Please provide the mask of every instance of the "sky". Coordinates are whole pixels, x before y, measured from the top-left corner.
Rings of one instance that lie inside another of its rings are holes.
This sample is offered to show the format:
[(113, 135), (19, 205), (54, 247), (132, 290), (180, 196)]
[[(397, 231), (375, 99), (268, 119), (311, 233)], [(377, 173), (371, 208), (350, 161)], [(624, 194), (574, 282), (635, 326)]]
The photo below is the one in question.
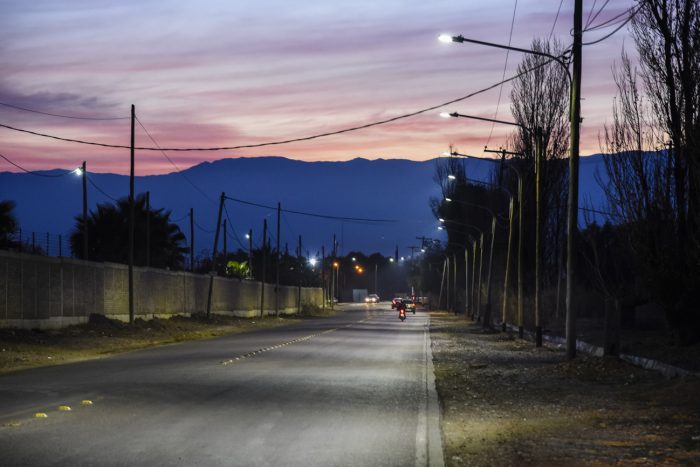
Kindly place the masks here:
[[(362, 125), (445, 103), (493, 84), (514, 74), (522, 55), (497, 49), (474, 45), (438, 42), (437, 36), (444, 32), (507, 45), (513, 23), (511, 45), (527, 49), (534, 38), (553, 36), (570, 44), (574, 1), (564, 0), (557, 19), (560, 0), (343, 0), (199, 0), (120, 0), (0, 0), (0, 58), (4, 67), (0, 80), (0, 103), (50, 113), (91, 119), (62, 118), (27, 112), (0, 105), (0, 124), (67, 138), (128, 146), (130, 139), (130, 108), (133, 103), (139, 121), (161, 147), (187, 148), (249, 145), (308, 136)], [(510, 120), (510, 84), (497, 88), (454, 105), (384, 125), (304, 142), (255, 148), (209, 152), (166, 152), (137, 151), (136, 171), (138, 175), (159, 174), (221, 158), (277, 155), (307, 161), (332, 161), (365, 158), (433, 159), (454, 144), (462, 153), (482, 155), (485, 144), (494, 149), (504, 144), (511, 127), (467, 120), (438, 118), (440, 110)], [(0, 128), (0, 153), (29, 170), (76, 167), (85, 159), (91, 172), (129, 173), (129, 151), (63, 142)], [(610, 115), (615, 89), (611, 71), (624, 45), (633, 53), (633, 44), (625, 27), (607, 40), (583, 49), (581, 155), (600, 153), (598, 137)], [(633, 6), (632, 0), (584, 1), (584, 23), (602, 7), (602, 12), (590, 23), (595, 25)], [(154, 146), (142, 127), (136, 125), (136, 146)], [(585, 33), (583, 42), (596, 40), (612, 30), (604, 29)], [(0, 159), (0, 171), (18, 171)]]

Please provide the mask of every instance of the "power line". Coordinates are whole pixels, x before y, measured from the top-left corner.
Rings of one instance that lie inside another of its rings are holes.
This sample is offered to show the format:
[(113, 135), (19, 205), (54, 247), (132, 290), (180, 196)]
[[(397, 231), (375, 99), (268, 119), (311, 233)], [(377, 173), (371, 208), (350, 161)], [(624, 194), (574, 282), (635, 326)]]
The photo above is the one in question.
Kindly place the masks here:
[(0, 106), (2, 106), (32, 113), (55, 117), (83, 120), (121, 120), (131, 118), (129, 117), (88, 117), (72, 116), (52, 113), (35, 110), (6, 103), (0, 102)]
[[(233, 237), (244, 251), (249, 251), (248, 247), (243, 244), (237, 234), (234, 225), (231, 220), (225, 203), (223, 205), (225, 214), (232, 231), (233, 231)], [(232, 236), (230, 235), (227, 230), (227, 234), (230, 238)]]
[[(600, 23), (596, 25), (585, 28), (584, 31), (585, 32), (601, 29), (612, 26), (619, 23), (620, 20), (627, 15), (632, 14), (636, 7), (631, 7), (612, 17), (607, 20)], [(641, 8), (640, 6), (636, 8)]]
[(101, 193), (106, 197), (113, 201), (113, 202), (118, 203), (118, 200), (108, 194), (103, 190), (93, 181), (91, 177), (88, 176), (87, 179), (90, 184)]
[(205, 233), (209, 233), (210, 234), (216, 232), (213, 230), (206, 229), (199, 225), (197, 221), (195, 220), (193, 223), (198, 229)]
[[(393, 122), (436, 110), (468, 99), (491, 90), (503, 84), (514, 80), (526, 74), (549, 64), (554, 59), (547, 59), (546, 61), (499, 82), (455, 99), (426, 108), (394, 117), (344, 129), (309, 136), (262, 143), (222, 147), (194, 148), (171, 148), (149, 147), (137, 147), (133, 149), (153, 151), (176, 151), (180, 152), (197, 151), (213, 151), (245, 149), (287, 144), (296, 142), (307, 141), (360, 130)], [(130, 146), (94, 142), (62, 137), (19, 128), (0, 123), (0, 127), (37, 136), (68, 142), (103, 147), (121, 149), (130, 149)], [(556, 58), (565, 58), (565, 54)]]
[(596, 14), (591, 17), (592, 12), (595, 7), (595, 1), (594, 3), (588, 18), (585, 26), (584, 29), (589, 27), (593, 21), (595, 21), (597, 18), (602, 12), (608, 4), (610, 0), (605, 0), (605, 2), (596, 13)]
[(640, 11), (642, 7), (640, 7), (626, 18), (624, 22), (623, 22), (616, 28), (608, 34), (594, 41), (581, 43), (585, 46), (592, 45), (602, 42), (607, 39), (616, 33), (632, 20), (636, 14)]
[(208, 195), (189, 179), (168, 155), (161, 149), (159, 145), (153, 137), (148, 131), (140, 120), (141, 119), (136, 118), (136, 120), (149, 138), (153, 143), (160, 151), (161, 153), (184, 179), (201, 194), (207, 199), (216, 205), (216, 201)]
[[(286, 209), (281, 209), (281, 212), (286, 212), (292, 214), (302, 215), (312, 217), (353, 222), (362, 222), (385, 223), (391, 223), (398, 222), (398, 220), (392, 219), (374, 219), (350, 217), (337, 216), (314, 213), (298, 211)], [(226, 199), (244, 204), (272, 210), (276, 210), (278, 208), (249, 201), (234, 198), (226, 196)]]
[[(517, 10), (518, 1), (515, 0), (513, 13), (511, 23), (508, 43), (508, 47), (512, 46), (511, 45), (515, 19)], [(494, 119), (497, 119), (499, 109), (502, 96), (503, 85), (501, 84), (499, 91), (496, 108), (494, 114)], [(502, 80), (504, 79), (506, 74), (510, 50), (506, 49), (506, 55), (503, 70), (502, 76)], [(495, 126), (495, 122), (492, 122), (488, 138), (487, 139), (486, 145), (487, 147), (490, 143)]]
[(560, 0), (560, 2), (555, 19), (550, 32), (549, 36), (550, 40), (553, 34), (559, 17), (563, 3), (564, 0)]
[(59, 174), (51, 174), (41, 173), (37, 171), (32, 171), (25, 168), (11, 160), (3, 154), (0, 154), (0, 157), (12, 165), (28, 174), (41, 177), (50, 178), (56, 178), (64, 176), (71, 173), (75, 171), (67, 170), (66, 172)]

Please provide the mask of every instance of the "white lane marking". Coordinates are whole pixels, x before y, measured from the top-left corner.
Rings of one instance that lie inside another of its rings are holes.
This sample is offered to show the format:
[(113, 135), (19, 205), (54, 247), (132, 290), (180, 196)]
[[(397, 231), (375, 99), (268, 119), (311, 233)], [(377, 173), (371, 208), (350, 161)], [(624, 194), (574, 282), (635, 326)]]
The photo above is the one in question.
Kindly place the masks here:
[(219, 362), (225, 366), (247, 358), (251, 358), (261, 353), (272, 350), (284, 347), (289, 345), (306, 341), (318, 336), (334, 332), (338, 330), (350, 327), (354, 325), (368, 321), (373, 318), (367, 318), (362, 320), (334, 328), (321, 332), (297, 338), (277, 345), (272, 347), (263, 348)]

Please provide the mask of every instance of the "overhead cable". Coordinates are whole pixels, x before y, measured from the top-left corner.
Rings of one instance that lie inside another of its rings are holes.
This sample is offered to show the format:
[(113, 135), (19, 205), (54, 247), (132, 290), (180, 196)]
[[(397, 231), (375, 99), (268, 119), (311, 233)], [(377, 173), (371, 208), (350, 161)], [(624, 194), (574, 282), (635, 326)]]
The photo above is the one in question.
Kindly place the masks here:
[(49, 116), (63, 118), (83, 120), (96, 120), (100, 121), (111, 120), (123, 120), (131, 117), (86, 117), (65, 115), (46, 112), (30, 109), (23, 107), (11, 104), (0, 102), (0, 106), (11, 108), (22, 111), (44, 115)]
[(64, 176), (70, 173), (74, 172), (74, 170), (67, 170), (66, 172), (59, 174), (52, 174), (42, 173), (38, 171), (31, 171), (16, 163), (4, 155), (0, 153), (0, 157), (12, 165), (26, 173), (31, 175), (48, 178), (56, 178)]

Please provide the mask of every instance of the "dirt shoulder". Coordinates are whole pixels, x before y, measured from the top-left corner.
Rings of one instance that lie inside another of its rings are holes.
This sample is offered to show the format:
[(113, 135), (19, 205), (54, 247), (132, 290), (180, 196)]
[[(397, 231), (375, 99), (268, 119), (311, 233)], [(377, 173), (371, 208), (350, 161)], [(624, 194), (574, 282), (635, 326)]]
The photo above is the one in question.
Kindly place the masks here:
[(138, 320), (132, 325), (95, 315), (88, 324), (67, 327), (59, 330), (32, 330), (0, 329), (0, 374), (27, 368), (62, 364), (103, 357), (107, 355), (178, 342), (205, 339), (301, 322), (305, 319), (332, 315), (331, 310), (323, 314), (320, 310), (310, 309), (302, 314), (276, 317), (268, 316), (261, 318), (240, 318), (213, 314), (209, 319), (203, 316), (175, 317), (168, 319)]
[(573, 362), (566, 361), (564, 353), (549, 347), (535, 348), (533, 344), (503, 333), (485, 332), (478, 325), (444, 313), (432, 313), (431, 336), (437, 389), (441, 400), (443, 445), (446, 466), (483, 465), (700, 465), (700, 380), (693, 378), (666, 380), (656, 373), (643, 370), (616, 359), (580, 356)]

